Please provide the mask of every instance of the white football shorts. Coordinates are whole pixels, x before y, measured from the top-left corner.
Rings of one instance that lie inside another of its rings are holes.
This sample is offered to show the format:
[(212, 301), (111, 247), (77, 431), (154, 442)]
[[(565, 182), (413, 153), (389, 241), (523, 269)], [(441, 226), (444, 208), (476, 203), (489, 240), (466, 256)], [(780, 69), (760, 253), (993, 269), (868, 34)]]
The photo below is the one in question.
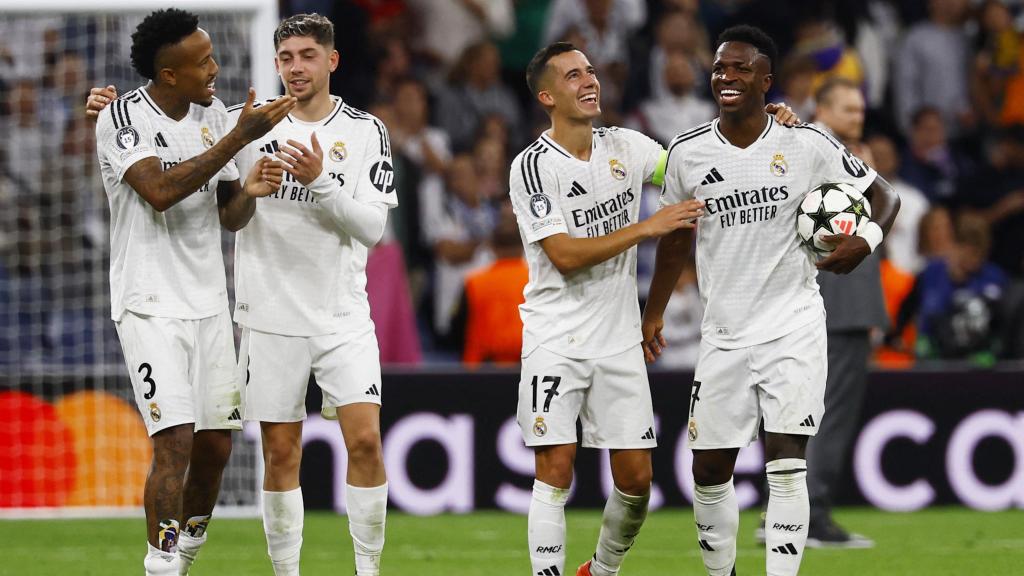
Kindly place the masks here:
[(756, 439), (762, 417), (766, 432), (814, 436), (824, 414), (824, 397), (827, 369), (827, 342), (825, 319), (823, 314), (819, 319), (773, 341), (737, 349), (719, 349), (702, 340), (688, 407), (688, 444), (692, 449), (744, 448)]
[(521, 379), (519, 386), (517, 417), (526, 446), (573, 444), (577, 442), (577, 418), (582, 422), (582, 446), (590, 448), (621, 449), (650, 449), (657, 445), (651, 396), (642, 348), (638, 345), (616, 355), (594, 359), (569, 359), (539, 346), (522, 360)]
[(362, 402), (381, 404), (381, 381), (380, 354), (372, 323), (364, 330), (315, 336), (285, 336), (243, 328), (239, 360), (239, 379), (246, 383), (245, 420), (268, 422), (297, 422), (306, 419), (305, 399), (311, 371), (323, 394), (322, 411), (325, 418), (336, 419), (336, 407)]
[(115, 324), (133, 387), (136, 401), (150, 436), (168, 427), (193, 423), (196, 431), (209, 429), (240, 430), (242, 426), (241, 403), (241, 382), (237, 380), (233, 330), (230, 313), (226, 309), (218, 315), (196, 320), (187, 320), (141, 315), (128, 311)]

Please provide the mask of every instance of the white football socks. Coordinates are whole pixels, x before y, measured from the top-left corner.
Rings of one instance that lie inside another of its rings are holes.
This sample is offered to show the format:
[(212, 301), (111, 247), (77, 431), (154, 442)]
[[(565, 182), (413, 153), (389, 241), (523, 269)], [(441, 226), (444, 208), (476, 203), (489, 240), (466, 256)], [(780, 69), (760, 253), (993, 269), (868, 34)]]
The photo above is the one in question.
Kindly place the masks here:
[(706, 570), (710, 576), (728, 576), (734, 567), (736, 556), (736, 539), (739, 523), (739, 510), (732, 477), (727, 483), (710, 486), (695, 485), (693, 506), (698, 535), (698, 541)]
[(346, 485), (346, 501), (349, 523), (349, 529), (355, 550), (356, 576), (379, 576), (381, 555), (385, 540), (385, 527), (388, 485), (386, 483), (380, 486), (367, 488)]
[(201, 547), (206, 541), (206, 531), (212, 515), (193, 516), (187, 520), (178, 541), (178, 547), (180, 559), (180, 563), (179, 576), (187, 576), (192, 565), (195, 561)]
[(767, 478), (769, 486), (769, 497), (765, 520), (766, 556), (766, 568), (768, 576), (795, 576), (798, 572), (807, 537), (809, 516), (809, 500), (806, 482), (806, 463), (804, 459), (789, 458), (770, 461), (766, 464)]
[(303, 539), (304, 507), (301, 487), (284, 492), (263, 491), (263, 521), (268, 547), (268, 553), (271, 559), (275, 576), (299, 576), (299, 569), (301, 548)]
[(569, 489), (557, 488), (535, 479), (528, 517), (528, 542), (532, 569), (533, 573), (542, 576), (558, 576), (564, 574), (566, 531), (564, 508), (570, 494)]
[(146, 576), (179, 576), (180, 559), (177, 552), (165, 552), (147, 543), (148, 549), (147, 554), (144, 560), (144, 567)]
[(602, 525), (594, 559), (591, 565), (591, 576), (616, 576), (626, 554), (631, 547), (646, 518), (650, 493), (638, 496), (624, 494), (615, 487), (604, 508)]

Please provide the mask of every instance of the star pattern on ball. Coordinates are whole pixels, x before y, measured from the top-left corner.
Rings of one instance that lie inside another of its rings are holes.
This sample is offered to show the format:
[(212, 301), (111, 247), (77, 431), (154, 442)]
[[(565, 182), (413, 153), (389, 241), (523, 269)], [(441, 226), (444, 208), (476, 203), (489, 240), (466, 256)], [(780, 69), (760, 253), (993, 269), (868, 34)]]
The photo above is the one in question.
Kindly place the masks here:
[(864, 200), (860, 198), (856, 198), (848, 194), (846, 194), (851, 204), (842, 212), (855, 214), (859, 219), (867, 215), (864, 206)]
[(824, 229), (831, 233), (834, 233), (831, 223), (831, 219), (839, 213), (825, 210), (824, 202), (822, 202), (814, 212), (807, 212), (806, 214), (814, 223), (814, 227), (811, 233), (812, 237), (818, 230)]

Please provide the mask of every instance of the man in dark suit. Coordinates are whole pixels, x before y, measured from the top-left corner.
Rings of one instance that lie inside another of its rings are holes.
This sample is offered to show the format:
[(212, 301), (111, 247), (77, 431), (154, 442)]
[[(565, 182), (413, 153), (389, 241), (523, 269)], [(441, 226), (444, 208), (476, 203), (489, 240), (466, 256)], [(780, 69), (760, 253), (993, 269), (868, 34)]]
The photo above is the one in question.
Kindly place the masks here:
[[(817, 435), (811, 438), (807, 447), (808, 481), (811, 509), (807, 547), (831, 547), (864, 548), (873, 546), (874, 542), (866, 537), (847, 532), (832, 520), (831, 508), (857, 428), (867, 383), (868, 366), (872, 350), (870, 333), (873, 328), (885, 329), (888, 323), (881, 285), (878, 252), (873, 252), (850, 274), (842, 276), (823, 271), (817, 277), (825, 305), (828, 346), (828, 371), (825, 395), (825, 413)], [(832, 133), (856, 155), (871, 165), (870, 151), (861, 143), (865, 104), (859, 85), (835, 77), (827, 82), (816, 92), (816, 124)]]

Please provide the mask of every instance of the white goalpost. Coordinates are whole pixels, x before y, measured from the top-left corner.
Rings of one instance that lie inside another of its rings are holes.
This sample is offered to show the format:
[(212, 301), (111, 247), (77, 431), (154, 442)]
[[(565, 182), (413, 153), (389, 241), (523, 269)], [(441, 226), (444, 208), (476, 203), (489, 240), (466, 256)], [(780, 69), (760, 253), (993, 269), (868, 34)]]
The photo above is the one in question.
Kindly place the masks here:
[[(144, 83), (130, 65), (131, 34), (145, 15), (157, 9), (174, 7), (195, 11), (214, 42), (214, 57), (219, 64), (218, 95), (227, 106), (244, 101), (249, 85), (264, 99), (281, 93), (274, 67), (272, 35), (279, 21), (277, 0), (116, 0), (111, 3), (81, 0), (0, 0), (0, 424), (0, 518), (142, 515), (142, 489), (152, 450), (134, 403), (131, 386), (110, 316), (108, 208), (96, 157), (92, 123), (84, 118), (84, 103), (90, 86), (115, 85), (121, 94)], [(224, 480), (217, 515), (257, 515), (263, 462), (251, 435), (238, 434)], [(233, 237), (225, 233), (223, 242), (230, 291)]]

